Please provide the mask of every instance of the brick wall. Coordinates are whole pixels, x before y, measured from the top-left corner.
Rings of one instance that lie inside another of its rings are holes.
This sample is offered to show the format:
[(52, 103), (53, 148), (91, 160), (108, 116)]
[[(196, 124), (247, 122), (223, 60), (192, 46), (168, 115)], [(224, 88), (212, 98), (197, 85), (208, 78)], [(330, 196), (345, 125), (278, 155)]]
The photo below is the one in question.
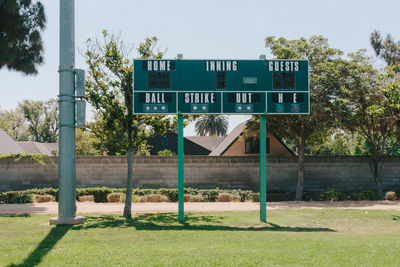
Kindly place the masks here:
[[(185, 186), (199, 188), (236, 188), (258, 190), (259, 178), (259, 157), (231, 157), (185, 156)], [(305, 164), (305, 190), (310, 191), (330, 188), (339, 190), (358, 191), (364, 189), (377, 189), (369, 168), (370, 159), (366, 157), (308, 157)], [(33, 188), (58, 187), (58, 158), (49, 158), (44, 166), (29, 160), (21, 160), (17, 162), (7, 159), (0, 159), (0, 191), (15, 190)], [(77, 158), (77, 170), (76, 183), (78, 187), (106, 186), (111, 187), (124, 187), (126, 183), (127, 166), (125, 157), (117, 156), (101, 157), (83, 156)], [(153, 156), (149, 157), (134, 157), (134, 187), (150, 188), (165, 187), (177, 187), (177, 157), (168, 157)], [(297, 180), (297, 157), (267, 157), (267, 183), (268, 189), (279, 189), (291, 191), (295, 191)], [(384, 188), (392, 190), (400, 190), (400, 156), (399, 157), (385, 158), (382, 173)]]

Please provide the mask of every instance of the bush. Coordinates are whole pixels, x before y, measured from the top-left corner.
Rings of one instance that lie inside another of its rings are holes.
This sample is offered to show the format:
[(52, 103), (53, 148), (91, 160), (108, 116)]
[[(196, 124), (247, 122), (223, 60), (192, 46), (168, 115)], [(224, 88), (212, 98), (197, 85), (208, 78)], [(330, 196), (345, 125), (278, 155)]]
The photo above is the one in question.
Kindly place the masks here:
[(184, 197), (184, 202), (204, 202), (204, 197), (201, 195), (193, 195), (185, 194)]
[(94, 201), (98, 203), (102, 203), (107, 202), (107, 198), (108, 194), (112, 193), (113, 191), (112, 189), (105, 187), (98, 188), (100, 187), (96, 188), (89, 188), (81, 189), (81, 192), (85, 194), (83, 195), (93, 195), (94, 199)]
[(387, 193), (386, 191), (385, 198), (386, 200), (393, 201), (397, 199), (396, 194), (396, 192), (392, 191), (388, 191)]
[(217, 189), (199, 190), (198, 189), (199, 194), (201, 194), (206, 202), (216, 202), (218, 200), (218, 196), (220, 192), (221, 194), (221, 190), (217, 188)]
[(357, 200), (377, 200), (381, 199), (376, 193), (370, 190), (364, 190), (357, 194)]
[(178, 200), (178, 189), (173, 189), (161, 188), (160, 190), (159, 188), (159, 193), (165, 196), (169, 199), (169, 201), (173, 202), (177, 202)]
[(55, 197), (51, 195), (34, 195), (34, 199), (33, 197), (34, 202), (39, 203), (50, 202), (55, 200)]
[(235, 194), (227, 193), (220, 193), (218, 196), (218, 201), (221, 202), (240, 202), (240, 196)]
[(111, 203), (117, 203), (121, 202), (122, 199), (124, 194), (122, 193), (111, 193), (107, 195), (107, 201)]
[(145, 195), (142, 197), (141, 198), (139, 202), (168, 202), (168, 198), (166, 196), (159, 194), (151, 194), (149, 195)]
[(175, 153), (168, 149), (163, 149), (165, 150), (158, 151), (158, 155), (161, 156), (172, 156), (176, 155)]
[(27, 203), (32, 203), (33, 201), (33, 195), (31, 194), (25, 194), (21, 193), (16, 195), (11, 199), (11, 203), (16, 203), (20, 204)]
[(78, 197), (79, 202), (94, 202), (94, 196), (92, 195), (83, 195)]
[(260, 202), (260, 194), (258, 193), (252, 193), (249, 195), (249, 199), (253, 202)]

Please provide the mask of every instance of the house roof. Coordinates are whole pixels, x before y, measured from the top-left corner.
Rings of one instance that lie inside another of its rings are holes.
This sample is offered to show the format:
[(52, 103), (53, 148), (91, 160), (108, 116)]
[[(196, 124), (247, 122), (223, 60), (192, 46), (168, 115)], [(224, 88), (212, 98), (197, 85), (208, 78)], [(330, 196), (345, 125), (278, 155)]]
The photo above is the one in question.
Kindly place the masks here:
[(58, 148), (58, 144), (56, 143), (48, 143), (28, 142), (17, 142), (19, 146), (23, 149), (25, 153), (37, 153), (46, 155), (51, 156), (55, 156), (57, 153)]
[(2, 129), (0, 129), (0, 154), (15, 153), (24, 153), (24, 151), (8, 134)]
[(225, 139), (225, 137), (209, 136), (187, 136), (189, 137), (184, 137), (195, 143), (199, 145), (204, 147), (209, 150), (212, 151)]
[[(246, 126), (247, 121), (246, 121), (237, 125), (227, 137), (221, 142), (219, 144), (209, 155), (210, 156), (219, 156), (223, 154), (236, 140), (241, 134), (245, 128)], [(287, 146), (284, 142), (272, 133), (271, 133), (294, 157), (295, 153), (289, 148)]]
[(225, 151), (236, 139), (242, 132), (244, 130), (247, 121), (246, 121), (237, 125), (227, 137), (221, 142), (219, 144), (209, 155), (210, 156), (217, 156), (222, 155)]

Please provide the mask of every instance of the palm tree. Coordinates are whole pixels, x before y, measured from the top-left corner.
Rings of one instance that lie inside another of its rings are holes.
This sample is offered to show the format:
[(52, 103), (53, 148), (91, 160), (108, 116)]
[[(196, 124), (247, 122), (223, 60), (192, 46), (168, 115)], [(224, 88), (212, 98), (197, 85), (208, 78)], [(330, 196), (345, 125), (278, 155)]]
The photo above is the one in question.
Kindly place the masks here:
[(227, 116), (221, 115), (204, 115), (199, 118), (195, 124), (195, 128), (197, 135), (204, 136), (208, 135), (210, 136), (214, 135), (221, 136), (225, 136), (227, 132), (229, 123)]

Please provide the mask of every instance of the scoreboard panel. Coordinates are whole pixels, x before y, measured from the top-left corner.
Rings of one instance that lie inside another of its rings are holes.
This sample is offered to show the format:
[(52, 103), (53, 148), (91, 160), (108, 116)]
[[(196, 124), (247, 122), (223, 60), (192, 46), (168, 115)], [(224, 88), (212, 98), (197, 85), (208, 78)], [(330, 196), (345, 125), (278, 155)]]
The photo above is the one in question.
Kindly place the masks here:
[[(142, 59), (134, 61), (134, 77), (133, 82), (134, 98), (134, 114), (175, 114), (179, 112), (185, 114), (199, 113), (203, 114), (262, 114), (266, 113), (283, 114), (293, 113), (302, 114), (309, 114), (309, 97), (308, 60), (197, 60)], [(292, 103), (280, 101), (287, 100), (290, 96), (294, 99)]]

